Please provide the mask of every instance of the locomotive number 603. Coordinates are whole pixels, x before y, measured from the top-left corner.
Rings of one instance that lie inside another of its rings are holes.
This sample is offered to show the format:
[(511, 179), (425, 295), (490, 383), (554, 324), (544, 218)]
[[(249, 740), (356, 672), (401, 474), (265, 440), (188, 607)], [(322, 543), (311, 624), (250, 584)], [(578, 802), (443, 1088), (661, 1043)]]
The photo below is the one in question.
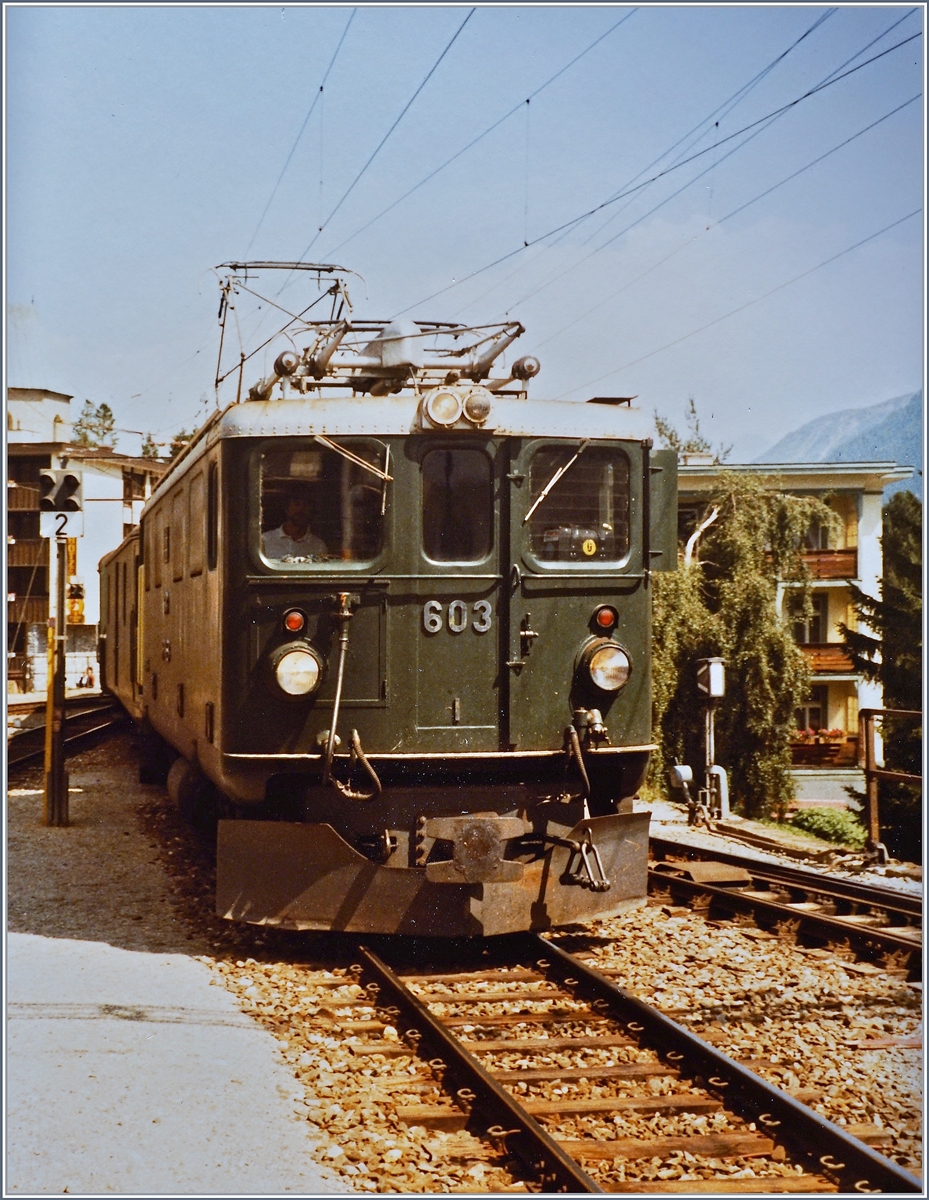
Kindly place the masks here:
[[(291, 928), (445, 936), (481, 936), (544, 929), (617, 913), (646, 901), (648, 814), (633, 805), (651, 753), (651, 578), (676, 566), (676, 457), (651, 447), (649, 419), (620, 397), (565, 403), (528, 398), (539, 364), (531, 355), (506, 360), (523, 326), (354, 319), (342, 269), (322, 264), (228, 263), (222, 267), (217, 409), (170, 467), (143, 509), (140, 526), (101, 563), (103, 683), (140, 722), (143, 780), (164, 782), (183, 814), (217, 835), (216, 911), (231, 920)], [(233, 330), (253, 327), (235, 308), (256, 302), (267, 271), (318, 282), (331, 310), (288, 302), (294, 317), (268, 342), (266, 375), (248, 387), (249, 346), (231, 347)]]

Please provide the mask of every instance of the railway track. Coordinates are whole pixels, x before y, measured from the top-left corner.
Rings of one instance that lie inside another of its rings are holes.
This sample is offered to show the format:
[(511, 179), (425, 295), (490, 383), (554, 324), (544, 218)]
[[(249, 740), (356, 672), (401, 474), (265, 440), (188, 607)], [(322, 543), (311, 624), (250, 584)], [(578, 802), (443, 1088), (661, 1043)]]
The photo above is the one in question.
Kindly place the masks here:
[[(66, 731), (65, 738), (66, 752), (70, 753), (82, 748), (104, 734), (122, 726), (126, 719), (124, 711), (115, 701), (104, 699), (94, 700), (69, 700), (66, 709)], [(44, 755), (45, 727), (44, 723), (15, 731), (8, 739), (8, 766), (10, 770), (42, 761)], [(41, 706), (32, 705), (28, 710), (23, 708), (24, 712), (37, 714), (43, 710)]]
[[(922, 943), (922, 900), (894, 890), (784, 864), (773, 864), (733, 854), (683, 846), (671, 841), (653, 838), (650, 844), (657, 861), (649, 866), (649, 892), (667, 892), (692, 904), (720, 912), (749, 914), (762, 926), (786, 926), (807, 937), (829, 943), (845, 941), (868, 957), (881, 957), (899, 967), (908, 966), (912, 978), (920, 979)], [(747, 876), (741, 881), (731, 876), (735, 873), (715, 869), (713, 864), (740, 870)]]
[[(787, 1093), (759, 1077), (748, 1065), (734, 1061), (563, 949), (533, 934), (504, 938), (482, 957), (436, 973), (384, 959), (367, 946), (359, 945), (356, 996), (337, 995), (319, 1015), (354, 1038), (354, 1057), (386, 1055), (414, 1061), (413, 1072), (379, 1079), (375, 1087), (391, 1092), (401, 1122), (434, 1130), (467, 1130), (483, 1139), (488, 1162), (505, 1166), (533, 1190), (570, 1192), (823, 1193), (843, 1191), (920, 1192), (918, 1180), (863, 1141), (879, 1131), (835, 1126), (803, 1103), (816, 1100), (816, 1092)], [(629, 1164), (676, 1154), (688, 1167), (675, 1178), (641, 1179)], [(345, 976), (330, 983), (344, 994)], [(731, 1165), (752, 1162), (752, 1174)]]

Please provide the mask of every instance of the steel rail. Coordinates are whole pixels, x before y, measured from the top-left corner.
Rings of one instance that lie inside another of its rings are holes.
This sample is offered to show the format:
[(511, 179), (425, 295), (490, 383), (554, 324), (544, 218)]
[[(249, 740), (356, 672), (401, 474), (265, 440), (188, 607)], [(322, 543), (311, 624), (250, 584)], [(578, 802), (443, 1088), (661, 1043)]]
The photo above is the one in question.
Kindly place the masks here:
[(666, 856), (670, 855), (706, 861), (716, 861), (743, 867), (755, 877), (775, 880), (787, 887), (806, 890), (838, 899), (868, 904), (881, 909), (918, 917), (922, 915), (922, 898), (881, 886), (835, 876), (829, 876), (815, 870), (755, 859), (745, 855), (694, 846), (654, 836), (650, 838), (650, 846), (661, 857), (659, 861), (667, 861)]
[[(818, 896), (837, 902), (869, 907), (901, 919), (909, 925), (913, 918), (921, 919), (922, 907), (917, 898), (895, 895), (888, 890), (880, 889), (869, 895), (853, 895), (842, 886), (842, 882), (809, 874), (805, 876), (774, 870), (749, 868), (753, 879), (783, 890)], [(848, 914), (836, 913), (840, 917)]]
[(636, 1038), (676, 1064), (682, 1072), (696, 1071), (703, 1087), (718, 1094), (726, 1107), (755, 1122), (770, 1135), (777, 1128), (778, 1136), (803, 1156), (813, 1160), (817, 1172), (825, 1171), (839, 1179), (840, 1190), (859, 1191), (876, 1190), (893, 1193), (922, 1193), (921, 1183), (910, 1172), (881, 1155), (799, 1101), (741, 1065), (580, 960), (536, 934), (521, 935), (524, 953), (542, 958), (538, 965), (557, 978), (561, 985), (599, 1003), (599, 1009), (630, 1030)]
[(483, 1067), (479, 1062), (441, 1023), (421, 1000), (409, 991), (400, 977), (366, 945), (359, 947), (364, 972), (380, 986), (379, 1003), (386, 994), (407, 1025), (406, 1036), (415, 1043), (417, 1053), (422, 1055), (424, 1049), (442, 1059), (447, 1073), (454, 1081), (457, 1096), (466, 1101), (473, 1095), (472, 1105), (487, 1119), (491, 1136), (495, 1134), (505, 1143), (507, 1150), (520, 1159), (530, 1173), (538, 1178), (544, 1190), (586, 1194), (604, 1192), (545, 1130)]
[(899, 927), (884, 927), (854, 923), (837, 916), (797, 908), (786, 902), (765, 899), (755, 894), (746, 895), (737, 888), (716, 886), (706, 883), (698, 883), (685, 878), (658, 871), (649, 867), (649, 886), (656, 880), (673, 889), (682, 890), (693, 896), (698, 895), (707, 896), (722, 908), (752, 915), (763, 913), (779, 921), (792, 921), (816, 928), (834, 938), (846, 938), (851, 942), (875, 944), (921, 957), (921, 942), (898, 932)]
[[(44, 750), (45, 725), (15, 734), (8, 743), (8, 769), (13, 769), (43, 758)], [(65, 745), (73, 751), (95, 735), (120, 726), (125, 718), (125, 713), (120, 712), (95, 725), (68, 733), (65, 739)], [(41, 743), (38, 748), (32, 748), (37, 740)]]
[[(114, 708), (116, 702), (112, 698), (105, 696), (72, 696), (67, 697), (65, 702), (66, 712), (78, 708), (81, 714)], [(18, 714), (28, 715), (40, 712), (45, 712), (47, 705), (47, 698), (43, 695), (42, 699), (36, 700), (21, 701), (9, 696), (7, 700), (7, 710), (9, 715)]]

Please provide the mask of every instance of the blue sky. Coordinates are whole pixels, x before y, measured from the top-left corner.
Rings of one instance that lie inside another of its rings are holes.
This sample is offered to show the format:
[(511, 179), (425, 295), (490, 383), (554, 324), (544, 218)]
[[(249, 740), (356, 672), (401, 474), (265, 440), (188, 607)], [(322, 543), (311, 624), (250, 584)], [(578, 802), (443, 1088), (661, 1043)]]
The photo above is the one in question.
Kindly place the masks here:
[[(312, 259), (342, 263), (365, 279), (352, 290), (356, 316), (485, 321), (517, 317), (528, 329), (517, 348), (543, 362), (531, 394), (581, 400), (595, 394), (631, 395), (679, 423), (692, 395), (706, 432), (747, 460), (817, 414), (874, 403), (920, 387), (923, 375), (923, 8), (884, 4), (869, 6), (469, 6), (6, 7), (6, 289), (11, 314), (8, 384), (50, 387), (111, 405), (123, 430), (153, 431), (162, 442), (211, 408), (217, 339), (215, 265), (232, 258)], [(499, 120), (498, 126), (381, 218), (363, 226)], [(848, 71), (885, 51), (891, 52), (765, 121), (841, 69)], [(583, 221), (575, 220), (636, 184), (646, 184)], [(119, 447), (137, 450), (139, 437), (124, 432)], [(294, 285), (281, 298), (298, 303)]]

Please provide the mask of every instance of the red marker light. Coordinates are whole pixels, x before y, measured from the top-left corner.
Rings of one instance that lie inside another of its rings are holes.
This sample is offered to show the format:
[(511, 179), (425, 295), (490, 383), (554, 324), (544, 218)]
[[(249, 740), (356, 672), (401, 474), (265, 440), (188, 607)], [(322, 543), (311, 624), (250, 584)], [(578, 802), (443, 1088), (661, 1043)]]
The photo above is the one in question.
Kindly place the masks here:
[(304, 613), (297, 609), (291, 609), (285, 615), (283, 621), (284, 627), (287, 632), (296, 634), (302, 632), (306, 624), (306, 617)]
[(601, 629), (608, 630), (614, 628), (618, 620), (618, 613), (612, 607), (606, 606), (602, 606), (596, 610), (594, 617), (595, 622)]

